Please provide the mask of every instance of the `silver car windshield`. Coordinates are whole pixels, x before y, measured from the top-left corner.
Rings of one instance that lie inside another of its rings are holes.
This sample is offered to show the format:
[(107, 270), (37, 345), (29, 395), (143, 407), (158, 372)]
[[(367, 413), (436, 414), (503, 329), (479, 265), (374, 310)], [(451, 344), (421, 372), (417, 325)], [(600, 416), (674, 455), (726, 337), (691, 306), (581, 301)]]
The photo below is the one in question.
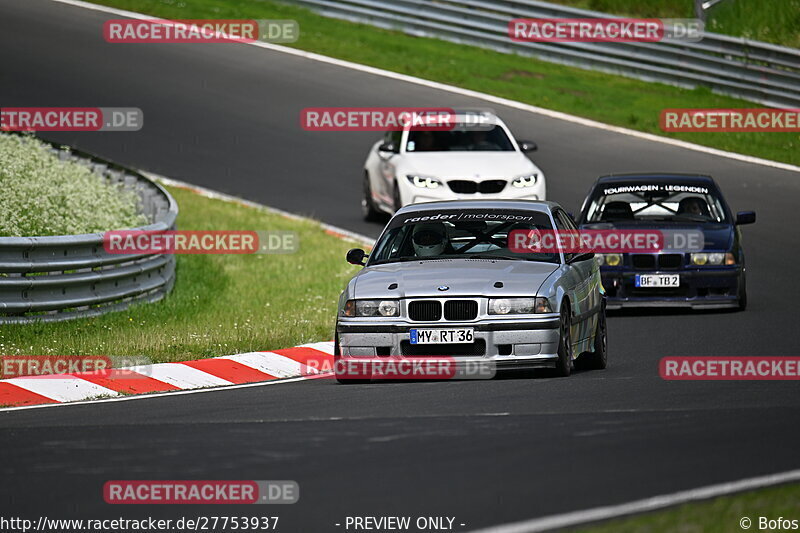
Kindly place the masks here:
[(508, 245), (508, 234), (514, 230), (553, 230), (547, 213), (529, 211), (497, 212), (459, 211), (459, 212), (411, 214), (395, 218), (376, 245), (370, 257), (369, 265), (406, 261), (419, 261), (460, 258), (469, 259), (498, 259), (560, 263), (559, 253), (513, 252)]
[(496, 125), (490, 129), (479, 129), (457, 128), (446, 131), (428, 131), (410, 130), (406, 144), (406, 152), (431, 152), (454, 151), (514, 151), (514, 147), (502, 127)]

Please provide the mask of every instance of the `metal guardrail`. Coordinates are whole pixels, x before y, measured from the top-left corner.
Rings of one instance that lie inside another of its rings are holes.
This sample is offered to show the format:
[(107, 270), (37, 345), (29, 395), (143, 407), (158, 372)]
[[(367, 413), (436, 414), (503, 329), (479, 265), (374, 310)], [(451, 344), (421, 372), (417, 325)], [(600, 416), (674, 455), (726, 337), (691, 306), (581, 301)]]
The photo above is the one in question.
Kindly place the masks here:
[(310, 7), (322, 15), (365, 23), (414, 35), (438, 38), (454, 42), (474, 45), (502, 52), (535, 57), (543, 60), (690, 88), (707, 85), (715, 92), (775, 107), (800, 107), (800, 50), (707, 32), (702, 41), (694, 43), (595, 43), (513, 42), (508, 35), (508, 22), (514, 18), (611, 18), (613, 15), (531, 0), (283, 0)]
[[(104, 250), (102, 233), (80, 235), (44, 237), (0, 237), (0, 324), (60, 321), (75, 318), (92, 316), (123, 309), (134, 303), (157, 301), (172, 290), (175, 278), (175, 256), (162, 254), (138, 255), (109, 254)], [(135, 229), (153, 231), (174, 230), (178, 209), (177, 203), (165, 189), (137, 172), (77, 150), (64, 151), (51, 143), (53, 152), (62, 160), (71, 160), (87, 166), (110, 182), (136, 192), (140, 198), (142, 211), (152, 223)]]

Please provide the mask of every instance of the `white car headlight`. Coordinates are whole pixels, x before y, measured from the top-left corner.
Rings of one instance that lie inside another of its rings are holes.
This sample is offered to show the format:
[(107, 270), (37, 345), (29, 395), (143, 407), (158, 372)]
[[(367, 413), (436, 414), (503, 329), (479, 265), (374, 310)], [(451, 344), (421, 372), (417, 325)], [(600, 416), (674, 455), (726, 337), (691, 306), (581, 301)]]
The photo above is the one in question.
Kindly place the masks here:
[(538, 179), (538, 174), (535, 173), (527, 175), (519, 176), (513, 179), (512, 184), (513, 187), (520, 188), (533, 187), (537, 183)]
[(427, 176), (413, 175), (407, 175), (408, 180), (415, 186), (421, 188), (436, 189), (442, 185), (441, 181), (435, 178)]
[(399, 316), (399, 300), (348, 300), (342, 312), (342, 316), (353, 317), (375, 317), (379, 316), (388, 317), (394, 317)]
[(489, 315), (495, 315), (520, 314), (548, 313), (553, 311), (547, 298), (540, 297), (534, 298), (511, 298), (489, 299)]

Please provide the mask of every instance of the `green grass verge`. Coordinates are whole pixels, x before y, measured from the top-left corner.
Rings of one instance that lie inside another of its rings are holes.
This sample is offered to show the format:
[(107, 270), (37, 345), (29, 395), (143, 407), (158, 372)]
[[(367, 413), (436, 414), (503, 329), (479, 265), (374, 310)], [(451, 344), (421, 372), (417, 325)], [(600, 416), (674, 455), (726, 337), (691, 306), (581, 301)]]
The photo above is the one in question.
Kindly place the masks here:
[(326, 233), (316, 222), (291, 220), (265, 211), (219, 200), (205, 198), (186, 190), (169, 188), (180, 206), (178, 223), (181, 230), (289, 230), (298, 232), (299, 249), (295, 254), (275, 255), (177, 255), (177, 281), (172, 293), (162, 302), (134, 306), (128, 310), (90, 319), (28, 325), (7, 325), (0, 327), (0, 355), (74, 355), (147, 356), (158, 362), (177, 361), (251, 351), (277, 349), (304, 343), (331, 339), (338, 295), (347, 281), (359, 269), (344, 262), (345, 252), (354, 245)]
[[(101, 0), (96, 2), (167, 18), (187, 19), (198, 18), (235, 19), (239, 18), (274, 19), (295, 19), (300, 23), (301, 39), (292, 46), (330, 56), (479, 91), (628, 128), (675, 138), (717, 148), (800, 165), (800, 133), (662, 133), (659, 127), (660, 111), (664, 108), (746, 108), (760, 107), (752, 103), (717, 95), (705, 88), (690, 90), (553, 64), (519, 56), (500, 53), (428, 38), (420, 38), (320, 16), (300, 7), (268, 1), (238, 0), (195, 0), (190, 3), (164, 0)], [(413, 105), (413, 102), (398, 102), (397, 105)]]
[[(713, 32), (759, 40), (796, 48), (800, 46), (800, 0), (724, 0), (708, 10), (707, 29)], [(548, 0), (556, 3), (615, 14), (647, 18), (653, 17), (664, 18), (694, 18), (693, 1), (686, 0)]]
[(740, 526), (740, 520), (745, 517), (751, 520), (750, 531), (767, 531), (759, 528), (759, 516), (774, 520), (781, 517), (800, 521), (800, 484), (792, 484), (717, 498), (706, 502), (686, 504), (667, 510), (634, 516), (630, 518), (610, 521), (594, 526), (571, 530), (582, 533), (660, 533), (669, 532), (692, 533), (718, 533), (741, 532), (746, 530)]

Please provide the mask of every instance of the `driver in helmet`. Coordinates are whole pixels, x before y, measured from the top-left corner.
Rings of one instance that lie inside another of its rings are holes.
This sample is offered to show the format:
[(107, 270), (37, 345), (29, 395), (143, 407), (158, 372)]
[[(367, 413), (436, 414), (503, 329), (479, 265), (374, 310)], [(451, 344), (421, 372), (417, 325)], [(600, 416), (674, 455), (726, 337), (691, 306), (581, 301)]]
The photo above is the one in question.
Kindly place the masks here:
[(434, 222), (430, 223), (423, 223), (415, 225), (412, 232), (412, 242), (416, 256), (421, 257), (431, 257), (441, 255), (449, 249), (449, 240), (447, 230), (444, 224), (440, 222)]

